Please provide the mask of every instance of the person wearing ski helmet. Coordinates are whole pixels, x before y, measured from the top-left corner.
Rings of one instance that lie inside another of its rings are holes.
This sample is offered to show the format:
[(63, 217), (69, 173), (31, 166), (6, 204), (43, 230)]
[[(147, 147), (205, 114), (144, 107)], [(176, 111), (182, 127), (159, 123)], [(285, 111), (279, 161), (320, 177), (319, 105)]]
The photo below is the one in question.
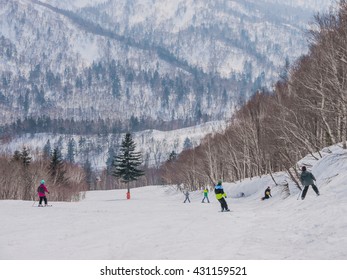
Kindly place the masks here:
[(37, 190), (40, 201), (39, 199), (39, 205), (37, 206), (41, 207), (42, 205), (42, 201), (46, 202), (45, 203), (45, 206), (47, 206), (47, 200), (46, 193), (50, 194), (49, 193), (49, 192), (46, 186), (45, 185), (45, 181), (43, 180), (41, 180), (40, 185)]
[(215, 194), (218, 201), (220, 202), (221, 206), (221, 210), (222, 212), (226, 211), (230, 211), (228, 207), (227, 203), (225, 199), (226, 198), (226, 194), (225, 194), (222, 186), (222, 182), (220, 181), (218, 181), (217, 185), (215, 187)]
[(304, 188), (302, 192), (301, 199), (304, 200), (310, 184), (317, 195), (318, 196), (320, 195), (319, 191), (317, 187), (314, 183), (316, 180), (313, 174), (307, 170), (305, 166), (302, 166), (301, 171), (302, 169), (302, 172), (300, 176), (300, 180)]

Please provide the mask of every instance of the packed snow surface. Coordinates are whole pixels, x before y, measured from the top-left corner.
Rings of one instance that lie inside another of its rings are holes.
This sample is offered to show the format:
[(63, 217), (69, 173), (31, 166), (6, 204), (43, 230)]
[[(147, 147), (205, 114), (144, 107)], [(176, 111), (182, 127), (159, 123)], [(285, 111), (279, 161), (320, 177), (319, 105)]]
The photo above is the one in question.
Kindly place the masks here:
[[(305, 157), (297, 166), (306, 165), (316, 177), (321, 195), (317, 197), (310, 186), (305, 200), (298, 200), (299, 191), (283, 172), (273, 175), (279, 186), (276, 186), (268, 175), (235, 183), (224, 183), (225, 190), (228, 195), (227, 201), (232, 212), (219, 212), (221, 207), (211, 191), (209, 195), (211, 203), (200, 203), (203, 197), (202, 190), (191, 193), (191, 203), (183, 203), (184, 195), (173, 186), (148, 186), (131, 190), (131, 200), (125, 200), (125, 190), (97, 191), (87, 192), (86, 199), (76, 202), (51, 202), (53, 207), (32, 207), (33, 201), (0, 201), (0, 219), (2, 223), (0, 230), (0, 259), (122, 259), (126, 260), (141, 259), (287, 259), (347, 259), (347, 189), (345, 185), (347, 177), (347, 152), (337, 146), (322, 151), (323, 158), (315, 160), (311, 157)], [(264, 190), (268, 185), (272, 186), (272, 198), (261, 201)], [(291, 194), (287, 198), (282, 186), (284, 179), (288, 181)], [(246, 195), (239, 198), (241, 192)]]

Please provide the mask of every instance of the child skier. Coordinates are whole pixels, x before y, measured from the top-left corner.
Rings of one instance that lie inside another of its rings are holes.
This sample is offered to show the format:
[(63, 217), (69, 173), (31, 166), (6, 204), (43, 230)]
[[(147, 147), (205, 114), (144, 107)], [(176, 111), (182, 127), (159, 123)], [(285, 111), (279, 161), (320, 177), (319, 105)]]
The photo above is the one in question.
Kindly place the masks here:
[(184, 203), (186, 203), (187, 199), (190, 204), (189, 194), (189, 191), (188, 190), (183, 194), (185, 194), (185, 198)]
[(215, 192), (217, 200), (220, 202), (221, 206), (221, 212), (227, 211), (231, 211), (228, 208), (228, 206), (225, 199), (226, 198), (226, 194), (225, 194), (222, 186), (222, 182), (220, 180), (217, 185), (215, 187)]
[(43, 180), (41, 180), (41, 183), (37, 190), (39, 198), (40, 199), (39, 204), (39, 205), (37, 206), (42, 207), (42, 203), (43, 199), (45, 203), (45, 206), (47, 206), (47, 199), (45, 193), (47, 192), (49, 195), (49, 192), (46, 186), (45, 185), (45, 181)]
[(268, 186), (265, 191), (264, 196), (263, 198), (262, 196), (262, 200), (269, 199), (271, 196), (272, 198), (270, 186)]
[(210, 203), (208, 196), (208, 192), (209, 192), (207, 188), (205, 188), (203, 192), (204, 197), (203, 198), (202, 202), (203, 204), (206, 198), (207, 200), (207, 202)]

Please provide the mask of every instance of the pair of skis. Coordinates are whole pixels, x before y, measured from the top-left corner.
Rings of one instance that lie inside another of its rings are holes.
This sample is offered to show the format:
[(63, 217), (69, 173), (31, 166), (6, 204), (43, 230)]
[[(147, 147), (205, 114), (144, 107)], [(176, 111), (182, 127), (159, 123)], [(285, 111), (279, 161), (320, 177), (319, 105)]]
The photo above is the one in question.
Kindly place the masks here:
[(35, 206), (36, 201), (34, 201), (32, 205), (32, 207), (52, 207), (54, 205), (46, 204), (48, 205), (43, 205), (37, 204), (39, 205)]
[[(300, 191), (298, 196), (297, 199), (298, 201), (301, 196), (304, 188), (305, 187), (303, 187), (301, 191)], [(320, 196), (320, 192), (319, 194), (316, 196)]]

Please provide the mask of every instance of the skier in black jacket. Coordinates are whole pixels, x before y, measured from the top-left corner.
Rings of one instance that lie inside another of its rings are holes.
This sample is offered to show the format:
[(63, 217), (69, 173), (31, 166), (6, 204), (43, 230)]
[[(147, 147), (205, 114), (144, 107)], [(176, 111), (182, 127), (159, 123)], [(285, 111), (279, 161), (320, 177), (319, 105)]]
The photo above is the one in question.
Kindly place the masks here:
[(228, 212), (230, 211), (228, 207), (227, 203), (225, 199), (227, 197), (226, 194), (223, 189), (221, 180), (219, 181), (217, 185), (215, 187), (215, 194), (218, 201), (220, 202), (221, 206), (221, 212), (227, 211)]
[(268, 186), (265, 191), (264, 196), (262, 199), (262, 200), (269, 199), (271, 196), (272, 198), (270, 186)]

